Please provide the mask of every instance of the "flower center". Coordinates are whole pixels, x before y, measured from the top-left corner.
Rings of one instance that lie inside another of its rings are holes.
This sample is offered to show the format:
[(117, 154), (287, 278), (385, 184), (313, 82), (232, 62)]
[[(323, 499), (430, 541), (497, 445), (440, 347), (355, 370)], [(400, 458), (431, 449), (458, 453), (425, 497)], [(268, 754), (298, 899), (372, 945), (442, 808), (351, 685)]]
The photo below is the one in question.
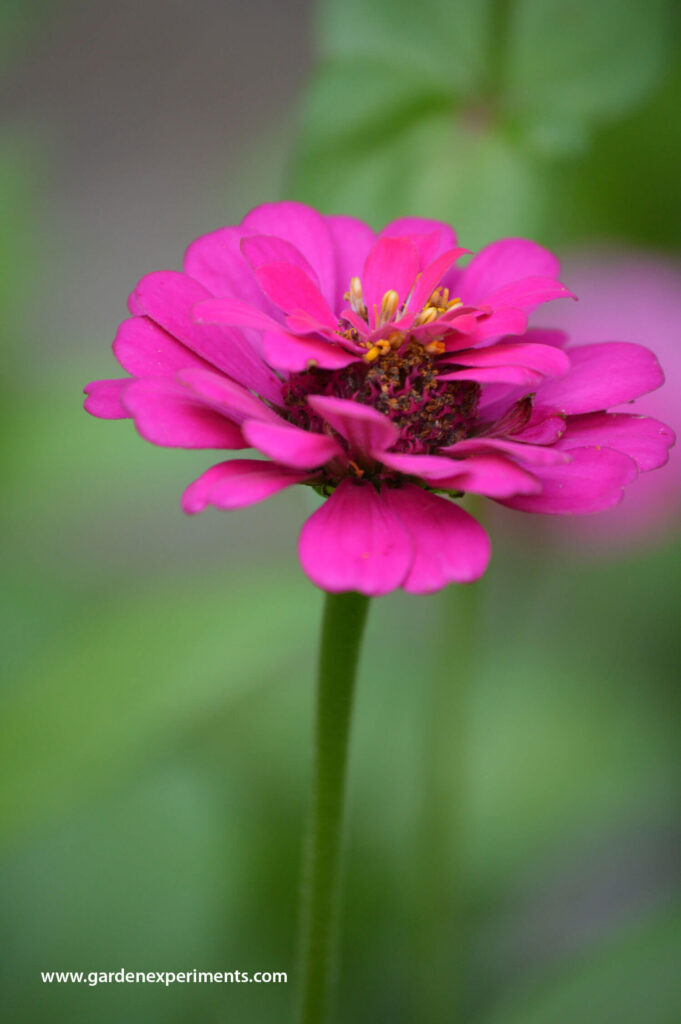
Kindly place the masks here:
[(305, 429), (320, 432), (328, 428), (307, 403), (307, 395), (318, 394), (339, 397), (373, 407), (386, 416), (399, 428), (400, 436), (394, 450), (407, 453), (424, 454), (455, 443), (468, 435), (474, 425), (481, 386), (471, 381), (442, 381), (439, 377), (438, 359), (416, 340), (402, 340), (399, 348), (391, 348), (372, 361), (359, 361), (341, 370), (332, 371), (315, 368), (291, 375), (284, 389), (284, 401), (290, 422)]
[[(364, 339), (349, 320), (340, 320), (339, 329), (344, 336), (367, 349), (362, 359), (371, 364), (380, 357), (398, 349), (403, 345), (408, 334), (397, 328), (387, 336), (376, 339)], [(416, 327), (432, 323), (451, 310), (462, 305), (461, 298), (449, 298), (449, 288), (436, 288), (410, 324), (410, 329)], [(388, 290), (383, 296), (380, 308), (375, 310), (375, 328), (383, 328), (397, 320), (405, 314), (411, 295), (401, 305), (398, 293), (394, 290)], [(364, 301), (361, 282), (358, 277), (353, 277), (345, 297), (354, 313), (368, 323), (369, 315)], [(444, 350), (442, 339), (432, 338), (423, 345), (430, 355), (441, 354)]]

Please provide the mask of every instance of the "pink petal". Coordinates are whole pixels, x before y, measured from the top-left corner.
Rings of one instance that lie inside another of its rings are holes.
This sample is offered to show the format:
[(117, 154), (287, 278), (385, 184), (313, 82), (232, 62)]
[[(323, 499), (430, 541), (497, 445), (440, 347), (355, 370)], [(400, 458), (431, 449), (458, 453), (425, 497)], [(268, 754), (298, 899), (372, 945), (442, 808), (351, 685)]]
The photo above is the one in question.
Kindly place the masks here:
[(246, 419), (258, 418), (278, 421), (278, 416), (270, 407), (239, 384), (213, 371), (195, 368), (179, 371), (174, 379), (199, 398), (203, 403), (211, 406), (234, 422), (240, 424)]
[(535, 471), (542, 485), (541, 494), (511, 497), (501, 502), (511, 508), (527, 512), (547, 514), (584, 514), (596, 512), (616, 504), (621, 500), (624, 486), (632, 481), (637, 475), (636, 463), (626, 455), (608, 448), (576, 448), (571, 451), (572, 461), (562, 466), (544, 467)]
[(243, 238), (240, 244), (241, 252), (251, 268), (255, 270), (267, 263), (282, 262), (294, 265), (301, 269), (319, 290), (319, 282), (315, 271), (299, 250), (289, 242), (272, 236), (260, 235), (251, 235)]
[(545, 382), (538, 392), (538, 402), (571, 415), (596, 411), (627, 402), (659, 387), (665, 379), (655, 355), (645, 347), (630, 343), (604, 342), (593, 345), (587, 345), (568, 349), (571, 365), (570, 374), (563, 379)]
[(399, 430), (387, 417), (371, 407), (360, 404), (347, 399), (318, 395), (309, 395), (308, 404), (335, 430), (347, 440), (352, 451), (364, 455), (380, 455), (387, 448), (395, 444), (399, 438)]
[(489, 294), (505, 285), (527, 277), (557, 277), (560, 267), (558, 260), (547, 250), (533, 242), (522, 238), (509, 238), (494, 242), (482, 249), (471, 261), (461, 274), (456, 284), (457, 294), (465, 302), (479, 305)]
[(527, 277), (507, 284), (486, 295), (483, 300), (483, 304), (496, 308), (513, 307), (530, 314), (538, 305), (561, 298), (576, 297), (560, 282), (548, 277)]
[(186, 514), (197, 514), (210, 505), (223, 509), (232, 509), (247, 506), (266, 499), (279, 491), (308, 479), (309, 474), (297, 472), (268, 462), (253, 460), (234, 459), (213, 466), (187, 488), (182, 496), (182, 507)]
[(265, 235), (272, 235), (291, 243), (299, 250), (316, 272), (320, 285), (321, 292), (329, 303), (334, 303), (336, 295), (336, 269), (335, 256), (331, 234), (324, 217), (311, 207), (295, 202), (286, 201), (260, 205), (248, 213), (242, 222), (242, 227), (253, 233)]
[(564, 434), (566, 427), (566, 418), (564, 414), (556, 413), (552, 410), (541, 409), (535, 406), (528, 424), (520, 431), (512, 433), (515, 439), (524, 443), (547, 445), (555, 443)]
[(193, 316), (196, 323), (203, 324), (219, 324), (228, 326), (248, 328), (262, 331), (266, 330), (281, 329), (282, 325), (279, 321), (264, 313), (257, 307), (239, 299), (221, 298), (211, 298), (198, 302), (193, 309)]
[(272, 313), (272, 306), (263, 295), (250, 266), (242, 255), (241, 244), (245, 236), (243, 228), (235, 226), (221, 228), (198, 238), (187, 249), (183, 263), (184, 272), (201, 284), (213, 295), (225, 298), (236, 298), (267, 313)]
[(360, 276), (367, 256), (376, 239), (375, 231), (361, 220), (343, 215), (325, 217), (335, 253), (336, 265), (336, 294), (333, 306), (334, 312), (339, 312), (345, 304), (344, 296), (348, 289), (352, 277)]
[(92, 382), (84, 388), (84, 392), (87, 396), (84, 405), (85, 410), (93, 416), (106, 419), (116, 419), (129, 418), (130, 414), (121, 402), (121, 398), (126, 388), (133, 382), (133, 378), (123, 378), (125, 379), (102, 380)]
[(363, 298), (368, 311), (370, 325), (375, 326), (382, 299), (385, 293), (391, 289), (397, 292), (400, 303), (404, 302), (410, 293), (419, 269), (419, 256), (415, 245), (407, 238), (380, 237), (367, 256), (362, 275)]
[(447, 223), (431, 219), (412, 217), (406, 217), (391, 221), (380, 232), (380, 237), (407, 237), (415, 244), (419, 254), (419, 265), (420, 269), (424, 268), (443, 252), (456, 247), (456, 236), (454, 231)]
[(125, 389), (123, 401), (125, 407), (133, 418), (140, 435), (148, 441), (159, 446), (189, 448), (222, 448), (235, 449), (247, 447), (237, 426), (220, 413), (206, 406), (201, 400), (190, 395), (182, 386), (166, 378), (146, 378), (134, 382)]
[(197, 282), (183, 274), (167, 271), (150, 273), (140, 281), (135, 290), (135, 296), (140, 306), (149, 317), (200, 356), (247, 387), (252, 387), (268, 398), (276, 400), (280, 393), (280, 383), (239, 331), (196, 323), (192, 317), (192, 309), (196, 304), (209, 297), (207, 290)]
[[(459, 469), (449, 478), (438, 481), (437, 487), (449, 490), (458, 490), (485, 495), (492, 498), (509, 497), (515, 494), (536, 494), (541, 488), (535, 470), (531, 473), (500, 455), (490, 454), (473, 455), (458, 462)], [(455, 466), (457, 461), (451, 460)]]
[(439, 380), (443, 381), (454, 380), (469, 380), (478, 382), (482, 384), (495, 383), (506, 383), (534, 388), (542, 382), (543, 378), (542, 374), (523, 366), (496, 366), (488, 367), (464, 369), (439, 374)]
[(361, 339), (366, 339), (371, 332), (369, 326), (363, 318), (349, 307), (344, 307), (341, 312), (341, 319), (346, 321), (354, 327)]
[(344, 348), (323, 339), (303, 338), (281, 331), (270, 331), (263, 336), (263, 350), (268, 363), (280, 371), (297, 372), (308, 370), (312, 364), (325, 369), (341, 369), (356, 361), (358, 356)]
[(136, 317), (144, 315), (144, 311), (141, 307), (135, 296), (134, 290), (128, 297), (127, 304), (128, 309), (132, 316)]
[(473, 349), (456, 352), (456, 362), (464, 366), (477, 367), (520, 366), (536, 371), (545, 376), (563, 376), (569, 372), (570, 366), (569, 356), (559, 348), (548, 345), (519, 342), (503, 342), (480, 349)]
[(462, 255), (467, 254), (469, 250), (458, 248), (454, 248), (438, 256), (432, 263), (428, 265), (416, 281), (409, 304), (410, 309), (418, 313), (424, 306), (440, 282), (443, 276)]
[(392, 591), (402, 583), (409, 571), (413, 556), (412, 541), (408, 530), (392, 511), (382, 492), (378, 493), (371, 483), (356, 483), (346, 478), (330, 497), (303, 525), (299, 542), (299, 556), (305, 572), (316, 585), (329, 592), (357, 591), (369, 596), (378, 596)]
[(446, 456), (416, 455), (386, 452), (381, 455), (381, 462), (390, 468), (409, 476), (420, 478), (439, 489), (485, 494), (490, 497), (507, 496), (518, 493), (535, 493), (540, 488), (534, 475), (498, 454), (478, 454), (460, 460)]
[(301, 310), (307, 314), (314, 323), (335, 330), (337, 325), (336, 318), (319, 290), (301, 268), (293, 264), (279, 261), (260, 265), (255, 272), (257, 279), (266, 295), (286, 313)]
[(433, 593), (450, 583), (469, 583), (479, 578), (486, 570), (491, 552), (489, 539), (483, 527), (468, 513), (453, 502), (431, 494), (416, 486), (408, 485), (399, 489), (386, 489), (382, 492), (392, 509), (410, 531), (414, 548), (414, 561), (401, 587), (411, 594)]
[[(476, 321), (474, 335), (476, 341), (492, 339), (509, 335), (516, 335), (525, 334), (527, 326), (527, 314), (518, 309), (508, 307), (495, 310), (489, 315)], [(458, 328), (455, 318), (450, 326)]]
[(246, 422), (243, 426), (244, 436), (250, 445), (281, 465), (299, 469), (310, 469), (322, 466), (335, 457), (344, 455), (343, 450), (337, 441), (330, 435), (310, 432), (284, 422), (267, 422), (259, 419)]
[(386, 467), (408, 476), (413, 476), (431, 482), (452, 478), (454, 474), (462, 472), (463, 463), (453, 460), (447, 456), (390, 452), (385, 451), (380, 454), (380, 460)]
[(177, 370), (187, 367), (196, 367), (209, 368), (209, 364), (146, 316), (140, 316), (123, 321), (119, 327), (113, 345), (114, 355), (126, 371), (135, 376), (173, 376)]
[(561, 449), (570, 450), (575, 447), (596, 445), (611, 448), (624, 453), (636, 462), (640, 471), (649, 471), (663, 466), (668, 460), (668, 450), (675, 442), (674, 432), (663, 423), (650, 417), (631, 414), (597, 412), (570, 418), (567, 422), (567, 428), (558, 445)]
[(490, 452), (498, 452), (531, 465), (554, 465), (569, 461), (565, 452), (552, 447), (534, 444), (528, 444), (497, 438), (478, 437), (466, 439), (441, 450), (457, 457)]

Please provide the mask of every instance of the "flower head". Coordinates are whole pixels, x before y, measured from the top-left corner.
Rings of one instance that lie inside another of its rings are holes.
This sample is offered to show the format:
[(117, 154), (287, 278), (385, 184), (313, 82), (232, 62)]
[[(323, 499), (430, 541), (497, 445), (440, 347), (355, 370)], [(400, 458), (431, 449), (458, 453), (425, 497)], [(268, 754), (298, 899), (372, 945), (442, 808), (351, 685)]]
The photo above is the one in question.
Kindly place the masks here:
[(303, 526), (298, 550), (307, 575), (325, 590), (383, 594), (399, 586), (412, 593), (430, 593), (451, 582), (470, 582), (484, 573), (491, 552), (486, 532), (455, 500), (469, 492), (524, 511), (556, 514), (591, 513), (614, 505), (637, 472), (663, 465), (673, 432), (654, 419), (606, 411), (659, 386), (664, 379), (653, 353), (638, 345), (614, 342), (569, 348), (562, 332), (528, 328), (528, 317), (540, 304), (572, 295), (558, 280), (558, 262), (551, 253), (527, 239), (506, 239), (487, 246), (462, 269), (456, 265), (465, 254), (448, 224), (420, 219), (395, 220), (376, 235), (366, 224), (348, 217), (324, 217), (304, 205), (286, 202), (257, 207), (236, 227), (226, 227), (195, 240), (186, 253), (183, 273), (161, 272), (144, 276), (130, 298), (131, 318), (123, 322), (114, 341), (114, 354), (130, 377), (88, 385), (86, 407), (93, 415), (110, 418), (132, 417), (141, 436), (158, 445), (189, 448), (255, 449), (270, 460), (233, 458), (213, 466), (185, 491), (182, 507), (191, 515), (210, 505), (226, 509), (250, 505), (296, 483), (314, 486), (327, 499)]

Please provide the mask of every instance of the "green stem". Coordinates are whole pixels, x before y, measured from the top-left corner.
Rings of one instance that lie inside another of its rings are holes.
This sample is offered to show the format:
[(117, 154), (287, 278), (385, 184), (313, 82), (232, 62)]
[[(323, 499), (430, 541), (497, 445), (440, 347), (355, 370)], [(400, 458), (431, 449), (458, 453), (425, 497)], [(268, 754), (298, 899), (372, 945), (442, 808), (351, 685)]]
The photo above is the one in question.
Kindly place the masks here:
[(298, 1024), (321, 1024), (325, 1021), (337, 940), (338, 897), (342, 844), (347, 757), (357, 662), (370, 599), (356, 593), (326, 595), (319, 662), (310, 830), (304, 864), (301, 923), (301, 993)]
[(474, 672), (480, 587), (480, 583), (461, 586), (451, 586), (436, 599), (438, 642), (426, 695), (426, 714), (424, 730), (421, 815), (416, 832), (418, 837), (417, 864), (419, 903), (417, 911), (417, 936), (418, 1004), (414, 1018), (420, 1024), (455, 1024), (466, 1019), (463, 1003), (466, 953), (463, 843), (465, 812), (469, 688)]

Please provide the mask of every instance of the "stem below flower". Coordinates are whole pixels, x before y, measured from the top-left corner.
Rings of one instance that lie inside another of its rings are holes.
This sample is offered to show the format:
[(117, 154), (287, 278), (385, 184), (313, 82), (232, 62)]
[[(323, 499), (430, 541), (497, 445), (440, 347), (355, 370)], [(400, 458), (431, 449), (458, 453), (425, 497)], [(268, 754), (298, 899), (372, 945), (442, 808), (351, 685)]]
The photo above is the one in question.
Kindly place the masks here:
[(298, 1024), (324, 1024), (335, 955), (347, 757), (355, 679), (360, 647), (369, 605), (369, 598), (354, 592), (326, 596), (319, 661), (310, 829), (304, 862), (301, 923), (301, 994)]

